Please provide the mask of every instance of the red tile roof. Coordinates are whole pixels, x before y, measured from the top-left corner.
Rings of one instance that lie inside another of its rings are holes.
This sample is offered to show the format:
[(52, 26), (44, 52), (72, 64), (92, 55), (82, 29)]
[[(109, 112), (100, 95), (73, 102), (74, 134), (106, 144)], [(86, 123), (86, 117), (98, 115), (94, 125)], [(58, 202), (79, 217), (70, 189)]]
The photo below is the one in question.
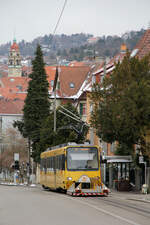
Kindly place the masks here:
[[(83, 83), (87, 77), (88, 74), (90, 70), (90, 67), (85, 67), (85, 66), (83, 67), (61, 67), (61, 69), (59, 73), (60, 89), (61, 97), (70, 97), (76, 95), (81, 87)], [(72, 86), (71, 88), (71, 85), (74, 85), (74, 87)]]
[(32, 67), (26, 66), (22, 66), (22, 72), (26, 75), (28, 76), (32, 71)]
[(13, 100), (3, 99), (4, 98), (0, 99), (0, 114), (23, 114), (22, 110), (24, 105), (24, 101), (20, 100)]
[(80, 66), (78, 67), (84, 66), (88, 66), (90, 63), (82, 61), (81, 62), (75, 61), (71, 61), (73, 62), (70, 62), (68, 66), (72, 66), (70, 67), (76, 66), (74, 67)]
[(52, 81), (54, 81), (55, 78), (56, 68), (55, 66), (45, 66), (45, 70), (47, 75), (47, 79), (49, 83), (49, 89), (52, 90), (51, 80)]
[[(86, 78), (91, 68), (86, 66), (80, 67), (72, 67), (62, 66), (59, 68), (59, 72), (60, 90), (57, 91), (57, 95), (58, 95), (62, 98), (71, 96), (76, 95)], [(30, 79), (26, 77), (2, 77), (4, 78), (0, 78), (0, 96), (1, 96), (8, 99), (18, 99), (25, 100), (26, 95), (27, 91), (28, 83)], [(54, 66), (46, 66), (45, 68), (47, 76), (47, 79), (49, 83), (49, 90), (51, 94), (52, 92), (52, 88), (53, 88), (51, 80), (52, 81), (54, 81), (56, 72), (56, 67)], [(74, 87), (69, 86), (72, 84)]]
[(11, 46), (11, 50), (14, 50), (18, 51), (19, 49), (19, 47), (16, 43), (15, 41)]
[(0, 78), (0, 96), (1, 96), (8, 99), (18, 99), (25, 100), (29, 79), (30, 78), (22, 77), (2, 77), (4, 78)]
[[(57, 95), (61, 97), (61, 98), (65, 97), (69, 97), (73, 95), (76, 95), (84, 81), (87, 76), (88, 72), (90, 71), (90, 67), (88, 66), (80, 66), (74, 67), (76, 66), (71, 67), (67, 66), (60, 66), (59, 69), (59, 74), (60, 88), (61, 89), (57, 90)], [(51, 81), (54, 81), (56, 72), (56, 67), (54, 66), (46, 66), (45, 68), (47, 75), (47, 79), (49, 83), (49, 88), (50, 92), (52, 92), (52, 88)], [(75, 85), (74, 86), (72, 89), (70, 86), (71, 83)]]
[(104, 77), (104, 72), (106, 72), (106, 75), (110, 75), (114, 69), (115, 68), (115, 64), (119, 62), (123, 62), (122, 61), (126, 54), (125, 50), (124, 52), (121, 52), (116, 55), (106, 63), (106, 65), (104, 68), (104, 62), (101, 63), (98, 69), (97, 67), (96, 70), (92, 73), (94, 74), (96, 78), (96, 82), (100, 83), (102, 80), (103, 75)]
[(150, 53), (150, 29), (147, 29), (146, 31), (135, 47), (134, 50), (138, 49), (138, 51), (136, 55), (141, 59), (142, 58)]
[(0, 83), (2, 83), (4, 87), (9, 87), (11, 89), (16, 88), (14, 89), (18, 88), (19, 91), (19, 85), (20, 87), (22, 90), (22, 91), (26, 91), (28, 86), (29, 78), (25, 77), (3, 77), (1, 78), (0, 79)]

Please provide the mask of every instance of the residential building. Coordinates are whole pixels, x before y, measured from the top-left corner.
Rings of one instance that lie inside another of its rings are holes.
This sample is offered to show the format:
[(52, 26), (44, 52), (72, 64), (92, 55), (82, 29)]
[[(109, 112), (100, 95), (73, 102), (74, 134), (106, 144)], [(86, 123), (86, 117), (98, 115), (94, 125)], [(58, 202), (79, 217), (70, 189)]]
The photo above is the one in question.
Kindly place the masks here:
[(21, 120), (23, 115), (22, 109), (23, 109), (24, 102), (25, 101), (21, 100), (13, 99), (15, 100), (0, 98), (0, 122), (1, 132), (4, 134), (9, 128), (13, 128), (13, 122), (16, 120)]
[[(60, 66), (58, 69), (58, 74), (56, 90), (56, 95), (57, 105), (62, 104), (66, 104), (64, 103), (70, 102), (76, 106), (78, 110), (79, 113), (84, 121), (86, 120), (86, 95), (83, 91), (85, 86), (85, 84), (90, 72), (90, 67), (86, 66), (80, 67), (72, 67)], [(52, 91), (52, 85), (50, 88), (50, 97), (53, 101), (54, 99), (54, 94)], [(56, 67), (55, 66), (55, 70), (53, 66), (53, 70), (51, 73), (52, 76), (50, 77), (54, 76), (53, 78), (55, 78), (54, 70), (55, 71), (56, 71)], [(49, 81), (49, 77), (48, 75), (48, 79)], [(51, 79), (51, 83), (53, 83), (52, 81)]]

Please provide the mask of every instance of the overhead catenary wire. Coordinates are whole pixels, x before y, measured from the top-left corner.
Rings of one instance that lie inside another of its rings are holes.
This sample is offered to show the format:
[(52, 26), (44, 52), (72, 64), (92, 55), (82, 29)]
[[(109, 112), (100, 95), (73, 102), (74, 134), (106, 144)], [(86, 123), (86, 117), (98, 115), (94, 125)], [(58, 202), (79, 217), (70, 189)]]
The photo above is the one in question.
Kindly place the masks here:
[(58, 26), (62, 17), (63, 13), (67, 3), (67, 0), (65, 0), (64, 4), (59, 17), (54, 29), (51, 40), (51, 43), (53, 39), (56, 32)]
[[(54, 98), (54, 132), (56, 132), (56, 87), (57, 79), (55, 79), (54, 88), (53, 86)], [(58, 26), (62, 17), (65, 7), (67, 3), (67, 0), (65, 0), (64, 4), (59, 17), (55, 27), (54, 30), (52, 37), (50, 41), (52, 44), (52, 41), (56, 32)], [(56, 68), (56, 73), (58, 79), (58, 68)]]
[[(68, 113), (67, 113), (61, 110), (59, 110), (60, 113), (64, 114), (65, 116), (70, 117), (72, 119), (78, 122), (78, 123), (82, 123), (85, 126), (89, 127), (89, 125), (85, 122), (82, 120), (81, 119), (69, 111), (69, 110), (66, 110), (67, 109), (61, 106), (62, 108), (64, 108)], [(67, 114), (70, 113), (70, 114)], [(71, 114), (71, 115), (70, 115)]]
[(69, 113), (79, 120), (82, 121), (81, 118), (70, 111), (61, 105), (60, 106), (61, 108)]
[(66, 113), (61, 110), (58, 111), (63, 114), (68, 117), (69, 117), (74, 120), (81, 123), (81, 120), (78, 119)]

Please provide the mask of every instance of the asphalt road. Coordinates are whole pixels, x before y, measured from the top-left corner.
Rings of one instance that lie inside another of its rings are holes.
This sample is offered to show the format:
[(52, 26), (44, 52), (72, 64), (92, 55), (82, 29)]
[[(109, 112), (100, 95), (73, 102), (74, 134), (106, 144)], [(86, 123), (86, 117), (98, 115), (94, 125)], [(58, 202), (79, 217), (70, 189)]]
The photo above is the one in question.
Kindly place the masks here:
[(45, 191), (40, 187), (33, 187), (35, 188), (8, 186), (4, 186), (0, 185), (0, 225), (78, 225), (144, 225), (150, 225), (150, 203), (145, 203), (122, 199), (117, 198), (114, 196), (104, 197), (73, 197), (58, 193), (55, 192)]

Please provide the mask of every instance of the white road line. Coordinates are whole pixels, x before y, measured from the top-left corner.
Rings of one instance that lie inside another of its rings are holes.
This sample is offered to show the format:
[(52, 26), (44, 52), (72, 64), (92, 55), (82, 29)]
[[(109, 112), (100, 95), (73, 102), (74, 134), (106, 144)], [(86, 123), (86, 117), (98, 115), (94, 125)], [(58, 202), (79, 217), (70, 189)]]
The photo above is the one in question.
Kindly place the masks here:
[(72, 197), (67, 196), (63, 196), (63, 197), (68, 199), (68, 198), (75, 201), (80, 202), (82, 204), (86, 205), (99, 211), (103, 213), (113, 217), (120, 220), (124, 221), (130, 224), (131, 225), (131, 224), (134, 225), (142, 225), (140, 224), (139, 224), (131, 220), (129, 220), (123, 217), (117, 215), (113, 213), (107, 211), (103, 209), (89, 203), (82, 201), (78, 199), (76, 199)]

